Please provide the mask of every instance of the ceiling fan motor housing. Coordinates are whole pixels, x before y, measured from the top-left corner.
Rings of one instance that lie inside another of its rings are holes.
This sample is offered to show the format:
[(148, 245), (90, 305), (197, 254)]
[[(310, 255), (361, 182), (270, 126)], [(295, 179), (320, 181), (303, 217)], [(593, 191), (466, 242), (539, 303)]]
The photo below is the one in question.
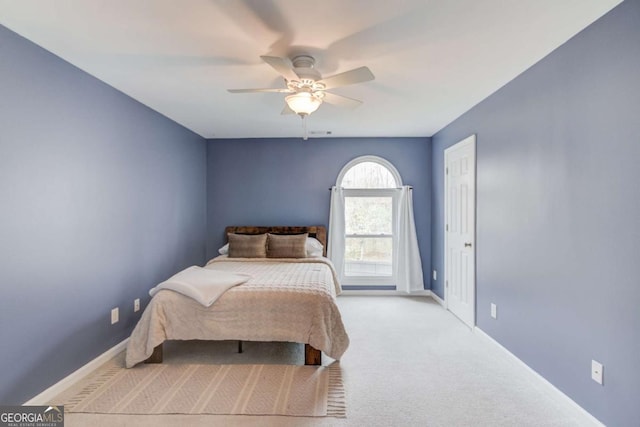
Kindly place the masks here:
[[(314, 67), (315, 63), (315, 59), (308, 55), (298, 55), (293, 58), (292, 62), (294, 69), (294, 71), (300, 78), (299, 82), (303, 85), (308, 86), (312, 86), (317, 81), (321, 79), (321, 75)], [(315, 90), (319, 90), (321, 88), (312, 88)]]
[(315, 64), (315, 60), (312, 56), (308, 55), (298, 55), (294, 57), (291, 60), (294, 67), (295, 68), (313, 68)]

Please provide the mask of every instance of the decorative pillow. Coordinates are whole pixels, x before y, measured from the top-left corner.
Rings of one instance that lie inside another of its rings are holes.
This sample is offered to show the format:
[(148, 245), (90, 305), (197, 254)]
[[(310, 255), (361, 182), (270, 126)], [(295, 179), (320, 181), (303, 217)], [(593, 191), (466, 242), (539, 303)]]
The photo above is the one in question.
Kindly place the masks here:
[(305, 245), (306, 251), (306, 257), (316, 257), (323, 256), (323, 246), (321, 242), (316, 239), (312, 237), (308, 237)]
[(254, 235), (246, 235), (230, 233), (229, 232), (228, 237), (229, 246), (228, 253), (229, 258), (262, 258), (266, 257), (266, 248), (267, 236), (266, 234)]
[(306, 249), (306, 244), (308, 236), (308, 232), (304, 234), (294, 235), (282, 235), (268, 234), (267, 243), (267, 258), (304, 258), (307, 256)]

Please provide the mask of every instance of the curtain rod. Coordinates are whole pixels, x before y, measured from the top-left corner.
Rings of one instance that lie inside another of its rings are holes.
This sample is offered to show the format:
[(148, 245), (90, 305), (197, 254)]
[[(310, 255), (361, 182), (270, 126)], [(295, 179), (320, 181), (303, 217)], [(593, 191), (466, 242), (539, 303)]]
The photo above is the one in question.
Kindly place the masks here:
[[(371, 189), (378, 190), (383, 189), (381, 190), (388, 189), (396, 189), (398, 190), (403, 188), (401, 187), (396, 187), (392, 188), (373, 188)], [(348, 188), (349, 190), (353, 189), (354, 190), (365, 190), (369, 188)], [(409, 188), (409, 190), (413, 190), (413, 188), (412, 186), (408, 186)], [(328, 190), (331, 191), (333, 187), (329, 187)], [(343, 187), (341, 187), (342, 190), (346, 189)]]

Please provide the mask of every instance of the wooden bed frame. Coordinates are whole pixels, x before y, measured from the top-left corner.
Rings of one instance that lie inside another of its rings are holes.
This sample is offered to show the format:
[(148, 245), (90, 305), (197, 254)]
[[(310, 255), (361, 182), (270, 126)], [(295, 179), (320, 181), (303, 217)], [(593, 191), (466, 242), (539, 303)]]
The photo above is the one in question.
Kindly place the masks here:
[[(267, 233), (285, 235), (291, 235), (308, 233), (309, 237), (314, 237), (323, 244), (323, 255), (326, 256), (327, 246), (327, 235), (325, 226), (229, 226), (225, 228), (225, 242), (226, 237), (229, 233), (254, 235)], [(321, 365), (321, 360), (322, 352), (305, 342), (305, 365)], [(143, 363), (162, 363), (163, 359), (163, 345), (162, 343), (155, 347), (152, 355)], [(238, 341), (238, 352), (242, 354), (242, 341)]]

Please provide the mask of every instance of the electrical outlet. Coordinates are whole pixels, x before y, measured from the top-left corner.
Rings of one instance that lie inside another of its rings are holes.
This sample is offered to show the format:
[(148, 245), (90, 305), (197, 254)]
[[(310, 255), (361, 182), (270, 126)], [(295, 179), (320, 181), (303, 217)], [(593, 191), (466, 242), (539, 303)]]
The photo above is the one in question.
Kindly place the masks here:
[(594, 360), (592, 360), (591, 375), (593, 380), (599, 384), (603, 385), (603, 365), (600, 363)]
[(140, 309), (140, 299), (138, 298), (134, 300), (134, 312), (138, 312)]
[(111, 310), (111, 323), (112, 325), (118, 322), (119, 320), (119, 308), (117, 307)]
[(436, 281), (437, 279), (437, 271), (435, 270), (433, 270), (433, 280)]
[(495, 319), (497, 319), (497, 308), (496, 304), (492, 303), (491, 304), (491, 317)]

